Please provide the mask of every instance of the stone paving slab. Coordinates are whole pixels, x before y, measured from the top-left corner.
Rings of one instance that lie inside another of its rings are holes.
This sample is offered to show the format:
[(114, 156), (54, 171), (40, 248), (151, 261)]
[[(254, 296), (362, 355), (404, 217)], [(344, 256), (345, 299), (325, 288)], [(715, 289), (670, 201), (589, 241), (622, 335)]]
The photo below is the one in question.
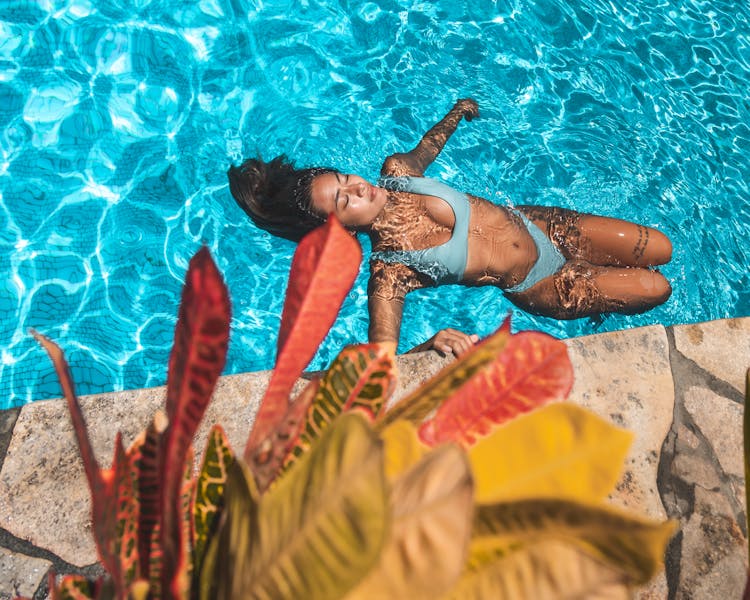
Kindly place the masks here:
[[(668, 551), (667, 573), (639, 592), (638, 598), (708, 598), (741, 596), (746, 561), (742, 464), (734, 448), (742, 436), (739, 423), (744, 385), (743, 362), (750, 366), (750, 318), (670, 328), (655, 326), (566, 340), (577, 377), (569, 399), (636, 433), (624, 474), (611, 501), (662, 520), (666, 515), (680, 521), (682, 529)], [(0, 600), (13, 593), (19, 580), (33, 589), (34, 569), (46, 570), (45, 555), (57, 564), (85, 566), (97, 561), (90, 533), (88, 492), (64, 401), (35, 402), (14, 411), (0, 411)], [(146, 426), (156, 409), (164, 404), (164, 387), (80, 398), (96, 454), (103, 465), (110, 465), (115, 432), (121, 430), (126, 445)], [(210, 424), (221, 422), (235, 451), (241, 452), (270, 375), (267, 371), (222, 377), (194, 445), (200, 451)], [(451, 361), (431, 353), (398, 357), (399, 381), (395, 397), (401, 397)], [(15, 544), (5, 545), (2, 540), (16, 540)]]
[(22, 554), (12, 552), (0, 547), (0, 600), (9, 600), (18, 596), (31, 597), (35, 592), (51, 566), (51, 562), (43, 559), (30, 557)]
[(567, 341), (575, 375), (575, 381), (569, 400), (589, 409), (615, 424), (633, 432), (635, 437), (626, 460), (625, 472), (612, 499), (621, 506), (636, 509), (655, 519), (663, 519), (667, 517), (656, 486), (659, 449), (671, 426), (674, 407), (674, 388), (671, 375), (667, 335), (663, 326), (650, 326), (632, 330), (594, 335)]
[(745, 375), (750, 363), (750, 317), (739, 319), (727, 319), (673, 327), (675, 346), (678, 352), (718, 379), (728, 383), (744, 394), (745, 386)]

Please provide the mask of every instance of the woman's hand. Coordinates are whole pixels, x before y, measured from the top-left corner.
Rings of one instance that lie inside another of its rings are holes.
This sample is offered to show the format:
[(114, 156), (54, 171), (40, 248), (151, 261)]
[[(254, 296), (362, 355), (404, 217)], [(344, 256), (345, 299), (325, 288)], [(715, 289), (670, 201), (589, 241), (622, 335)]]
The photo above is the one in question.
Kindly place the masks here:
[(463, 117), (468, 121), (479, 116), (479, 110), (477, 102), (469, 97), (465, 99), (459, 99), (454, 106), (454, 110), (460, 111)]
[(457, 330), (448, 328), (439, 331), (434, 336), (423, 343), (410, 350), (409, 353), (425, 351), (433, 349), (444, 355), (452, 353), (457, 357), (462, 355), (470, 350), (479, 339), (476, 334), (469, 335)]

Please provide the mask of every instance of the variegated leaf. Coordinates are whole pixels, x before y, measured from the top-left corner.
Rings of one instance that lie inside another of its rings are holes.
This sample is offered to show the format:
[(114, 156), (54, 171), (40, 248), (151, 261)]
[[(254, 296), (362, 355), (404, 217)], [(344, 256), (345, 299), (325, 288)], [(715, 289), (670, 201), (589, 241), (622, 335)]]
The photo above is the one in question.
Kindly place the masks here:
[(214, 425), (209, 434), (202, 466), (196, 482), (196, 490), (193, 508), (193, 567), (196, 573), (200, 573), (206, 545), (209, 538), (215, 530), (217, 524), (216, 519), (222, 505), (228, 470), (234, 460), (234, 457), (223, 429), (218, 425)]
[(168, 371), (166, 409), (169, 422), (162, 438), (159, 464), (160, 492), (160, 542), (162, 554), (162, 593), (176, 597), (181, 595), (186, 565), (180, 562), (185, 560), (182, 515), (180, 511), (180, 498), (186, 459), (193, 437), (211, 397), (216, 382), (225, 364), (229, 332), (230, 309), (227, 289), (208, 249), (204, 247), (191, 259), (183, 290)]
[(136, 467), (138, 480), (137, 487), (139, 502), (138, 551), (140, 566), (139, 570), (140, 576), (146, 580), (150, 579), (152, 533), (157, 526), (160, 518), (160, 504), (159, 500), (160, 488), (158, 458), (161, 436), (167, 425), (166, 415), (162, 411), (157, 411), (147, 429), (136, 439), (128, 450), (128, 456)]
[(265, 441), (284, 419), (289, 407), (289, 398), (293, 385), (311, 359), (333, 323), (341, 305), (356, 278), (361, 260), (361, 250), (358, 243), (332, 214), (326, 223), (305, 236), (298, 245), (293, 258), (278, 339), (277, 361), (243, 454), (246, 461), (251, 462), (257, 448)]
[(342, 414), (313, 445), (261, 499), (259, 517), (259, 546), (253, 553), (246, 580), (252, 585), (244, 591), (247, 597), (288, 599), (326, 600), (343, 596), (368, 572), (377, 561), (384, 539), (388, 522), (388, 498), (383, 468), (382, 445), (364, 416), (356, 412)]
[(495, 427), (548, 402), (566, 398), (573, 384), (573, 370), (564, 343), (546, 334), (538, 332), (522, 332), (510, 337), (502, 353), (476, 373), (472, 378), (459, 388), (439, 407), (435, 416), (423, 424), (420, 430), (420, 437), (426, 444), (435, 445), (452, 440), (468, 448), (479, 438), (486, 435)]
[(284, 457), (288, 454), (298, 438), (304, 424), (304, 418), (317, 392), (320, 382), (319, 378), (313, 378), (290, 405), (284, 418), (278, 426), (263, 443), (254, 449), (250, 464), (260, 493), (264, 493), (282, 471)]
[(70, 415), (91, 494), (93, 533), (99, 557), (103, 565), (116, 581), (120, 581), (119, 559), (115, 549), (117, 515), (115, 475), (113, 471), (100, 469), (90, 441), (84, 416), (77, 398), (67, 362), (61, 349), (52, 341), (32, 329), (32, 334), (45, 350), (52, 361), (60, 382)]
[(258, 549), (259, 526), (258, 521), (258, 494), (253, 475), (248, 466), (241, 460), (234, 460), (228, 468), (224, 507), (221, 513), (217, 534), (212, 537), (207, 547), (199, 580), (198, 596), (202, 600), (234, 600), (242, 598), (254, 598), (251, 594), (253, 581), (251, 573), (251, 561)]
[(426, 417), (463, 386), (483, 367), (494, 360), (507, 344), (511, 336), (510, 331), (510, 318), (508, 318), (496, 332), (476, 345), (461, 357), (444, 368), (433, 377), (381, 416), (379, 420), (380, 428), (400, 419), (404, 419), (418, 425)]
[(55, 583), (54, 574), (49, 577), (50, 585), (49, 587), (51, 600), (93, 600), (96, 596), (96, 585), (80, 575), (67, 575), (62, 578), (59, 583)]
[(395, 344), (364, 344), (345, 347), (331, 365), (321, 380), (316, 394), (308, 410), (304, 426), (295, 444), (287, 455), (284, 466), (286, 468), (300, 457), (339, 414), (348, 410), (360, 409), (372, 418), (377, 415), (395, 386)]
[(138, 481), (138, 469), (132, 454), (126, 454), (118, 434), (115, 446), (115, 456), (113, 467), (115, 472), (117, 496), (117, 533), (115, 551), (119, 557), (122, 581), (122, 593), (136, 580), (140, 577), (140, 565), (138, 551), (138, 527), (140, 512), (140, 506), (137, 489)]

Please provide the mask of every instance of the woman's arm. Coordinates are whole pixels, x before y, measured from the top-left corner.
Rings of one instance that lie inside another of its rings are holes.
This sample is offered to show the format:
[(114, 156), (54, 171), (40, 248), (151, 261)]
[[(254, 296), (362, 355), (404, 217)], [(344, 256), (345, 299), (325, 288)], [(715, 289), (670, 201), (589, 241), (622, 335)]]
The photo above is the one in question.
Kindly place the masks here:
[(462, 117), (469, 121), (479, 115), (477, 103), (472, 99), (462, 99), (457, 102), (444, 118), (431, 128), (422, 138), (418, 145), (411, 152), (393, 154), (386, 159), (381, 169), (381, 175), (391, 175), (400, 176), (405, 175), (422, 176), (427, 167), (433, 162), (457, 127)]
[[(423, 281), (415, 271), (399, 263), (386, 263), (382, 261), (373, 261), (371, 265), (371, 274), (368, 286), (368, 309), (370, 319), (368, 337), (370, 342), (393, 342), (398, 343), (400, 332), (405, 295), (410, 291), (428, 286), (429, 282)], [(469, 350), (478, 340), (477, 335), (469, 335), (453, 329), (443, 329), (428, 340), (409, 350), (410, 353), (434, 349), (443, 354), (452, 353), (458, 357)]]

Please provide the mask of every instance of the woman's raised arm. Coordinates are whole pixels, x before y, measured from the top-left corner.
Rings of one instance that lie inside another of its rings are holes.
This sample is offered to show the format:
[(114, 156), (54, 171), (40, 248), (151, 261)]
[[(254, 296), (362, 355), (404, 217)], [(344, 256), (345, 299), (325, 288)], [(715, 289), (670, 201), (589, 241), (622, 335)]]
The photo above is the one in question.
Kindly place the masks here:
[(465, 118), (470, 121), (479, 115), (477, 103), (472, 99), (462, 99), (457, 102), (444, 118), (431, 128), (422, 138), (418, 145), (411, 152), (393, 154), (386, 159), (381, 170), (381, 175), (391, 175), (398, 176), (405, 175), (422, 176), (427, 167), (432, 163), (441, 151), (447, 141), (455, 131), (461, 119)]

